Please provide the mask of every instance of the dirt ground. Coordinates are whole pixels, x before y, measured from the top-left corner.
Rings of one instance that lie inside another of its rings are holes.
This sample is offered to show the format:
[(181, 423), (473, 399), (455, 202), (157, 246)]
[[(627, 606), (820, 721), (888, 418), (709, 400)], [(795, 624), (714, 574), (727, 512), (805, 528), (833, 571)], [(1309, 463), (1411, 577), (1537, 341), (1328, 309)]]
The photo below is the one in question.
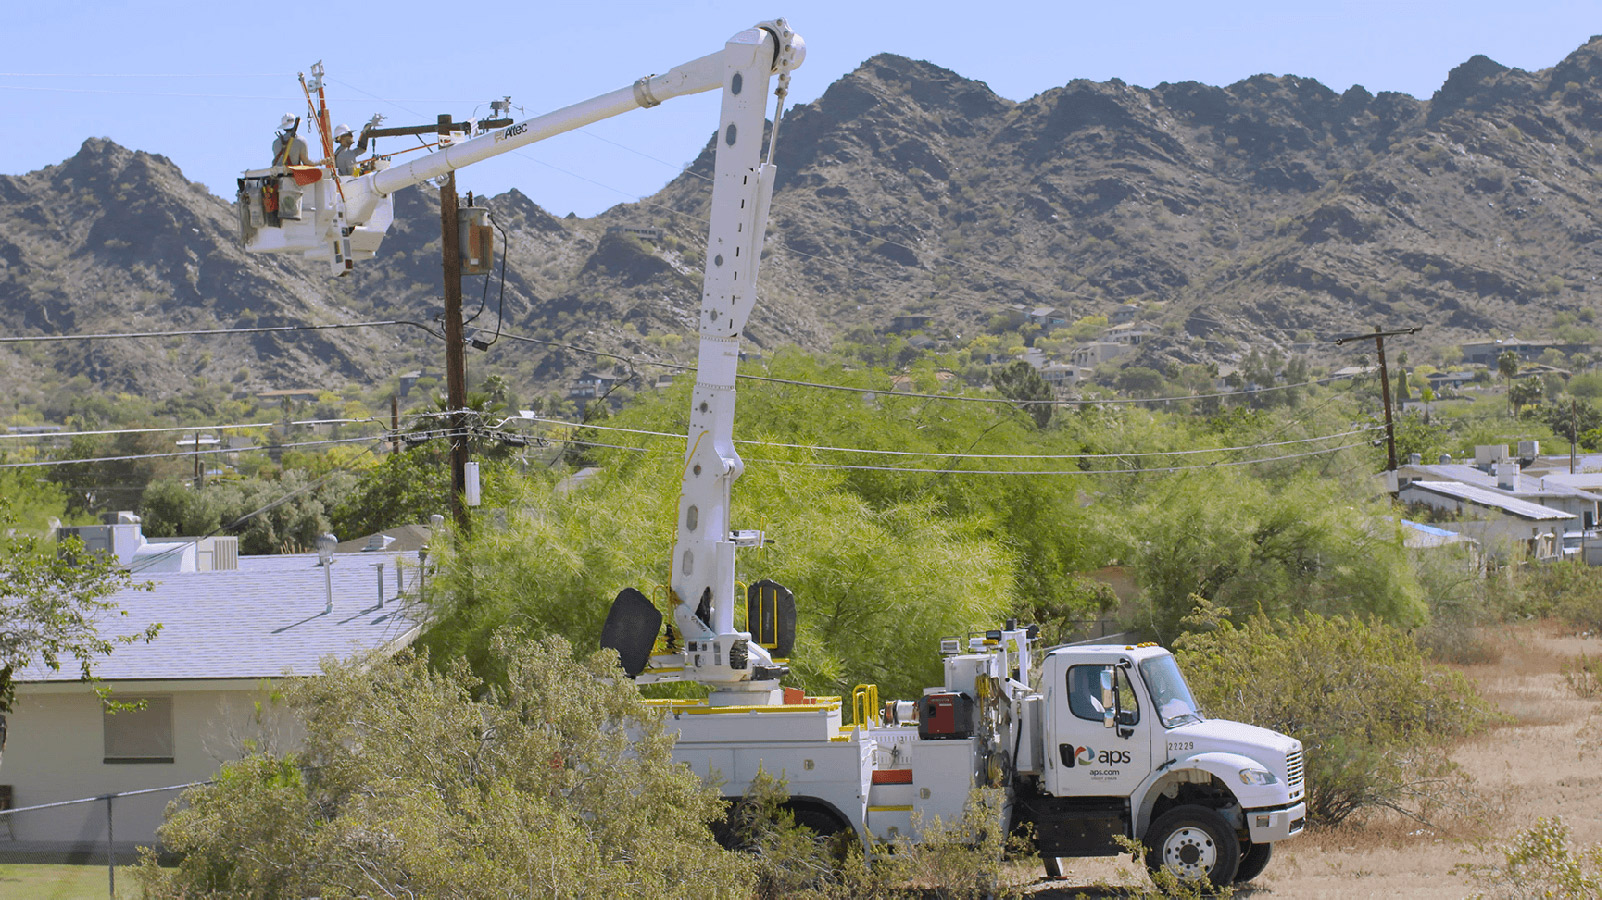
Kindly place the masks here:
[[(1460, 812), (1431, 815), (1435, 830), (1407, 820), (1378, 819), (1305, 834), (1278, 846), (1267, 871), (1235, 895), (1244, 898), (1384, 898), (1388, 900), (1466, 897), (1477, 889), (1452, 869), (1460, 864), (1501, 861), (1499, 855), (1487, 848), (1534, 824), (1539, 817), (1562, 816), (1577, 847), (1602, 843), (1602, 698), (1580, 699), (1567, 684), (1560, 669), (1565, 660), (1602, 656), (1602, 639), (1561, 633), (1556, 626), (1531, 624), (1512, 629), (1497, 638), (1501, 653), (1495, 663), (1459, 667), (1509, 719), (1458, 746), (1452, 757), (1474, 781)], [(1126, 858), (1070, 861), (1063, 880), (1049, 882), (1039, 877), (1029, 890), (1035, 898), (1120, 897), (1149, 885), (1142, 870)]]

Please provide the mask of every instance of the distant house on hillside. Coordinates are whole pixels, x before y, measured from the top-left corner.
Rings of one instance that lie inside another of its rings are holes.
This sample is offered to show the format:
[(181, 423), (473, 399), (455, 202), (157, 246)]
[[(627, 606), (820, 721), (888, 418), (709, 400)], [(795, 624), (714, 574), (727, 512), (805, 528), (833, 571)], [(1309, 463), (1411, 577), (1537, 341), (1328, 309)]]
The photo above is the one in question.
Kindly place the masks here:
[(1464, 363), (1486, 366), (1494, 371), (1501, 353), (1512, 350), (1522, 362), (1535, 362), (1547, 349), (1556, 349), (1568, 356), (1578, 352), (1590, 352), (1593, 345), (1581, 343), (1562, 343), (1546, 341), (1509, 340), (1499, 340), (1467, 342), (1461, 345)]
[(1044, 333), (1048, 333), (1057, 328), (1066, 326), (1068, 322), (1066, 314), (1053, 307), (1034, 307), (1028, 314), (1029, 323), (1040, 327)]
[[(210, 779), (223, 762), (243, 756), (242, 740), (260, 738), (289, 749), (301, 738), (300, 724), (272, 711), (266, 695), (275, 680), (318, 676), (323, 657), (349, 658), (371, 652), (390, 654), (408, 645), (420, 631), (422, 611), (403, 599), (402, 585), (415, 594), (420, 574), (417, 553), (337, 553), (326, 571), (315, 554), (239, 558), (234, 570), (146, 573), (155, 589), (124, 591), (112, 598), (126, 614), (102, 621), (106, 635), (133, 633), (156, 621), (163, 627), (153, 642), (120, 646), (94, 668), (114, 700), (141, 703), (136, 711), (109, 713), (90, 685), (78, 680), (70, 662), (57, 672), (39, 666), (18, 673), (16, 700), (0, 774), (18, 808), (121, 792), (165, 787)], [(90, 848), (103, 853), (107, 824), (105, 803), (86, 803), (9, 816), (11, 842), (0, 842), (0, 857), (59, 858)], [(117, 799), (112, 808), (118, 857), (150, 843), (175, 792), (157, 792)]]
[(929, 315), (913, 314), (902, 314), (893, 316), (889, 330), (892, 333), (903, 334), (925, 328), (933, 318)]
[(1097, 341), (1078, 345), (1071, 351), (1070, 360), (1073, 365), (1082, 368), (1091, 368), (1130, 353), (1131, 349), (1130, 345), (1111, 341)]
[(665, 234), (661, 228), (647, 226), (613, 225), (607, 227), (605, 233), (629, 235), (654, 242), (660, 242)]
[(576, 401), (587, 401), (597, 399), (606, 393), (619, 379), (590, 371), (586, 371), (575, 379), (570, 385), (568, 393), (568, 399)]

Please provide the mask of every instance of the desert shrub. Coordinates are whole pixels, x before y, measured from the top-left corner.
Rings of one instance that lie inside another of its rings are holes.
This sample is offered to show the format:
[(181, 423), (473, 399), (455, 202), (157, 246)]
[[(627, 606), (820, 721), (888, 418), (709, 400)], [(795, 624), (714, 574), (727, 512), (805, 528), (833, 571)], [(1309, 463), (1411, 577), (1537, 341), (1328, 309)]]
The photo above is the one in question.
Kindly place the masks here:
[(1580, 697), (1590, 699), (1602, 695), (1602, 659), (1586, 657), (1583, 653), (1578, 659), (1564, 661), (1561, 665), (1561, 670), (1567, 684)]
[(182, 856), (177, 868), (160, 868), (148, 853), (139, 871), (148, 897), (467, 897), (533, 895), (545, 897), (743, 895), (750, 884), (748, 859), (717, 847), (707, 826), (724, 812), (719, 796), (671, 758), (672, 737), (628, 680), (616, 677), (615, 655), (601, 653), (577, 663), (565, 641), (494, 645), (508, 678), (504, 689), (482, 686), (460, 662), (435, 673), (420, 655), (327, 666), (323, 677), (301, 681), (287, 689), (288, 702), (306, 724), (305, 752), (287, 757), (262, 751), (224, 767), (214, 783), (188, 791), (158, 832), (164, 846)]
[(1602, 631), (1602, 582), (1589, 567), (1574, 561), (1528, 568), (1522, 579), (1533, 611), (1538, 614), (1556, 617), (1574, 628), (1593, 632)]
[(784, 805), (788, 797), (783, 781), (760, 773), (742, 799), (730, 810), (729, 835), (735, 845), (753, 856), (756, 885), (753, 897), (819, 900), (930, 898), (961, 900), (1018, 896), (1000, 881), (1006, 851), (1033, 852), (1009, 840), (1000, 825), (1003, 793), (991, 788), (972, 791), (963, 818), (952, 822), (918, 819), (915, 824), (922, 839), (915, 844), (904, 836), (876, 844), (870, 862), (853, 832), (824, 838), (799, 825)]
[(1486, 627), (1509, 618), (1509, 606), (1519, 602), (1511, 578), (1496, 575), (1486, 578), (1470, 554), (1442, 548), (1413, 554), (1414, 571), (1429, 611), (1429, 622), (1414, 631), (1414, 639), (1432, 660), (1456, 664), (1477, 664), (1495, 662), (1500, 651), (1489, 638)]
[(1307, 614), (1283, 621), (1258, 615), (1237, 626), (1204, 600), (1187, 624), (1200, 630), (1182, 636), (1175, 644), (1193, 690), (1209, 714), (1272, 728), (1300, 739), (1305, 747), (1308, 813), (1315, 822), (1336, 823), (1363, 809), (1386, 808), (1421, 819), (1455, 798), (1463, 780), (1445, 754), (1445, 744), (1489, 722), (1490, 710), (1463, 675), (1430, 663), (1406, 632), (1378, 620)]
[(1579, 849), (1572, 846), (1569, 829), (1560, 818), (1548, 819), (1542, 818), (1532, 827), (1516, 835), (1509, 844), (1494, 848), (1503, 858), (1499, 864), (1463, 864), (1454, 870), (1465, 877), (1479, 890), (1471, 896), (1477, 900), (1523, 900), (1527, 898), (1551, 898), (1555, 900), (1578, 900), (1602, 896), (1602, 845)]

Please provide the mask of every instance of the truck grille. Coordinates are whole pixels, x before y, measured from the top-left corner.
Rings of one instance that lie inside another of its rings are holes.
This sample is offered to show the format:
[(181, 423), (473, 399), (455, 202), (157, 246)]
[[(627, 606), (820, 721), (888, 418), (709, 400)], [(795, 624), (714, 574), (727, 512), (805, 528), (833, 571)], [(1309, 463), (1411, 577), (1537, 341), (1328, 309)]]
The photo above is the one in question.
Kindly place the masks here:
[(1288, 786), (1292, 788), (1300, 787), (1303, 782), (1303, 756), (1301, 751), (1296, 751), (1288, 754), (1286, 761), (1286, 778)]

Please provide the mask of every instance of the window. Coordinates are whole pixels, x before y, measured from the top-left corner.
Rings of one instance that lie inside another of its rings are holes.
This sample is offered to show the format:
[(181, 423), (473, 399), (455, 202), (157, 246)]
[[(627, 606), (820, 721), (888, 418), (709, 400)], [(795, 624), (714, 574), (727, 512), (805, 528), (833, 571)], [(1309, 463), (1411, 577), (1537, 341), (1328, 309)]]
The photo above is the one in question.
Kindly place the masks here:
[(1067, 675), (1070, 711), (1078, 718), (1099, 722), (1103, 720), (1100, 683), (1103, 670), (1112, 669), (1114, 673), (1114, 683), (1118, 701), (1118, 724), (1128, 726), (1138, 723), (1139, 717), (1138, 702), (1125, 671), (1120, 668), (1098, 665), (1071, 666)]
[(118, 702), (143, 702), (142, 708), (114, 711), (107, 709), (103, 710), (104, 764), (173, 763), (172, 697), (149, 697), (138, 700), (122, 700)]

